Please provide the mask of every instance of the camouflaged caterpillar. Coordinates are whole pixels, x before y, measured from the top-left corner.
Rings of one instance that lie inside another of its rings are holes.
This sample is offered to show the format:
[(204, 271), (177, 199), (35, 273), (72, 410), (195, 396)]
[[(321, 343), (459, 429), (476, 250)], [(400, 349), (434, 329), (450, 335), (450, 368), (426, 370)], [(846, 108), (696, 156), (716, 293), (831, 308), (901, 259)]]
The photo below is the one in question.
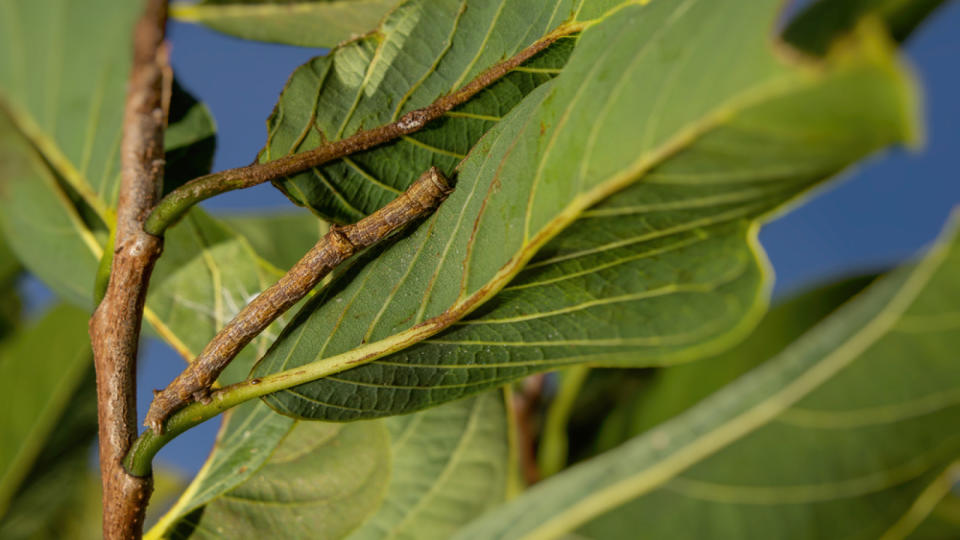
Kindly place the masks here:
[(255, 298), (221, 329), (196, 359), (165, 389), (154, 392), (155, 396), (147, 414), (145, 425), (162, 435), (164, 422), (175, 411), (193, 401), (209, 401), (209, 389), (220, 374), (240, 351), (278, 317), (301, 299), (333, 269), (355, 253), (378, 242), (404, 225), (434, 210), (452, 190), (448, 180), (436, 167), (432, 167), (398, 197), (371, 215), (351, 225), (332, 227), (326, 235), (278, 281)]

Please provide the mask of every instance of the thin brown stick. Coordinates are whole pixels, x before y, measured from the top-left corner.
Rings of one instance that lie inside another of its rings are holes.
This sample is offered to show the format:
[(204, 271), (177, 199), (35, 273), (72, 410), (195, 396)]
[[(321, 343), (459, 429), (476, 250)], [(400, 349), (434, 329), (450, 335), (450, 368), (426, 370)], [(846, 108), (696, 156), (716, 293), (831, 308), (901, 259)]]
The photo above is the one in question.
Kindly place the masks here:
[(219, 332), (195, 360), (166, 389), (156, 392), (144, 423), (158, 434), (162, 434), (164, 421), (176, 410), (192, 401), (208, 400), (209, 388), (219, 375), (244, 347), (278, 317), (304, 297), (333, 269), (355, 253), (378, 242), (402, 226), (433, 210), (451, 190), (447, 180), (437, 168), (432, 167), (396, 199), (376, 212), (354, 224), (333, 228), (299, 261), (278, 281), (260, 294), (246, 306)]
[(532, 485), (540, 481), (541, 477), (536, 458), (537, 426), (538, 422), (537, 415), (541, 400), (545, 378), (545, 373), (539, 373), (528, 377), (524, 379), (520, 390), (512, 392), (514, 418), (517, 431), (516, 435), (517, 455), (524, 480), (527, 485)]
[(164, 45), (167, 5), (166, 0), (149, 0), (133, 34), (133, 63), (126, 100), (122, 146), (122, 178), (118, 202), (114, 257), (111, 268), (111, 278), (104, 298), (92, 316), (89, 327), (97, 378), (100, 466), (103, 491), (103, 536), (109, 540), (141, 537), (146, 506), (152, 489), (152, 477), (133, 477), (123, 468), (122, 461), (137, 435), (135, 384), (137, 350), (147, 286), (153, 266), (162, 249), (162, 239), (143, 232), (143, 223), (160, 196), (164, 168), (163, 140), (166, 105), (163, 101), (166, 76), (170, 74)]
[(347, 138), (326, 143), (312, 150), (280, 158), (273, 161), (222, 171), (197, 178), (172, 191), (160, 202), (150, 216), (145, 227), (151, 234), (162, 235), (167, 227), (179, 220), (194, 204), (223, 192), (250, 187), (266, 182), (279, 179), (383, 144), (418, 131), (431, 122), (474, 96), (552, 44), (561, 37), (581, 30), (580, 26), (570, 24), (559, 28), (507, 59), (488, 68), (460, 89), (438, 99), (428, 106), (405, 114), (395, 122), (371, 129), (360, 131)]

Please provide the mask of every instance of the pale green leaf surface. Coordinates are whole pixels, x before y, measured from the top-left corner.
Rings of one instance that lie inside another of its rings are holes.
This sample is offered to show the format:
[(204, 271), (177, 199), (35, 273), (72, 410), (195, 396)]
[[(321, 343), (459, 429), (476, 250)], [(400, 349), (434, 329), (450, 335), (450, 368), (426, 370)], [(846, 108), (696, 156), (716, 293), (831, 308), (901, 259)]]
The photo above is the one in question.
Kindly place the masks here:
[(903, 537), (927, 515), (913, 515), (921, 499), (960, 455), (960, 436), (944, 426), (955, 425), (960, 414), (960, 373), (955, 359), (960, 291), (960, 244), (955, 221), (944, 238), (921, 263), (903, 268), (878, 281), (775, 357), (684, 413), (606, 453), (543, 482), (512, 502), (470, 524), (456, 538), (553, 538), (571, 530), (589, 538), (619, 538), (642, 522), (645, 538), (854, 538)]
[[(244, 238), (201, 210), (195, 208), (181, 223), (166, 234), (164, 256), (157, 262), (146, 304), (154, 316), (149, 319), (162, 339), (178, 343), (175, 347), (191, 360), (222, 327), (257, 294), (274, 282), (282, 273), (254, 252), (250, 245)], [(281, 316), (277, 327), (270, 327), (244, 350), (225, 375), (225, 381), (235, 381), (246, 374), (253, 359), (265, 350), (283, 321)]]
[(413, 540), (446, 539), (461, 526), (504, 500), (506, 487), (508, 448), (506, 420), (502, 395), (498, 392), (489, 392), (468, 400), (463, 400), (411, 415), (392, 417), (383, 421), (390, 433), (392, 461), (389, 485), (383, 501), (378, 510), (357, 530), (347, 537), (351, 540), (408, 539)]
[(332, 47), (338, 43), (374, 29), (384, 14), (399, 0), (204, 0), (196, 4), (176, 3), (171, 6), (171, 16), (184, 21), (200, 23), (218, 31), (246, 39), (309, 47)]
[[(95, 478), (90, 467), (91, 449), (97, 433), (96, 389), (92, 363), (88, 360), (82, 380), (55, 422), (56, 427), (45, 440), (43, 449), (37, 457), (0, 522), (0, 537), (6, 540), (27, 539), (90, 538), (88, 525), (92, 524), (94, 533), (100, 534), (101, 511), (99, 504), (99, 479)], [(98, 488), (92, 493), (87, 489), (91, 481)], [(89, 496), (94, 504), (86, 502)], [(157, 483), (160, 488), (160, 475)]]
[[(118, 178), (122, 107), (129, 61), (128, 51), (132, 23), (139, 10), (139, 2), (112, 3), (105, 0), (83, 6), (62, 0), (24, 1), (5, 2), (0, 53), (9, 57), (0, 73), (0, 154), (0, 178), (0, 219), (12, 248), (30, 270), (64, 298), (81, 305), (90, 305), (95, 268), (106, 242), (106, 228), (112, 222)], [(145, 317), (159, 335), (183, 355), (191, 359), (214, 334), (251, 297), (278, 278), (281, 272), (255, 253), (246, 240), (197, 209), (167, 236), (164, 256), (158, 263)], [(166, 183), (175, 184), (207, 170), (212, 150), (214, 126), (206, 108), (176, 86), (171, 105), (171, 123), (166, 141), (170, 166)], [(59, 31), (64, 20), (70, 20), (65, 35), (34, 43)], [(83, 23), (101, 11), (114, 18)], [(41, 66), (45, 69), (20, 69), (18, 62)], [(49, 85), (35, 75), (48, 70)], [(262, 352), (269, 334), (255, 346)], [(70, 85), (51, 84), (59, 80), (70, 80)]]
[[(365, 426), (382, 426), (389, 438), (388, 470), (381, 471), (387, 482), (383, 499), (364, 503), (371, 513), (359, 528), (348, 535), (352, 539), (383, 538), (445, 538), (457, 528), (504, 499), (507, 456), (507, 430), (502, 397), (497, 393), (489, 393), (470, 400), (464, 400), (420, 413), (361, 424)], [(211, 458), (175, 506), (149, 534), (148, 538), (159, 537), (166, 531), (189, 526), (191, 513), (203, 514), (205, 504), (216, 505), (218, 500), (248, 480), (260, 476), (260, 466), (269, 459), (274, 448), (295, 424), (293, 420), (276, 415), (260, 402), (245, 404), (230, 412)], [(302, 464), (300, 475), (318, 480), (329, 469), (320, 461)], [(349, 483), (338, 487), (348, 493), (354, 486)], [(329, 496), (335, 500), (342, 493)]]
[(628, 395), (623, 395), (620, 402), (603, 420), (598, 436), (596, 452), (603, 452), (675, 416), (777, 354), (826, 316), (869, 284), (874, 277), (860, 277), (837, 282), (802, 293), (773, 307), (745, 340), (723, 353), (692, 362), (653, 371)]
[[(876, 148), (912, 137), (911, 88), (879, 37), (871, 34), (837, 52), (828, 66), (815, 71), (781, 65), (770, 52), (766, 37), (776, 5), (689, 1), (625, 7), (584, 31), (569, 63), (555, 80), (538, 88), (486, 135), (460, 169), (456, 189), (437, 212), (413, 233), (395, 242), (371, 263), (334, 284), (304, 308), (253, 371), (258, 376), (306, 365), (326, 378), (265, 397), (273, 408), (290, 415), (341, 420), (401, 413), (461, 397), (534, 372), (575, 363), (642, 366), (665, 364), (708, 354), (742, 336), (760, 318), (768, 288), (755, 238), (757, 219)], [(508, 287), (465, 320), (455, 323), (511, 280)], [(336, 374), (357, 359), (371, 364)], [(521, 266), (540, 249), (524, 271)]]
[[(83, 5), (61, 0), (20, 0), (2, 3), (0, 21), (0, 59), (0, 85), (0, 219), (12, 247), (28, 268), (63, 297), (81, 305), (90, 305), (96, 265), (106, 242), (106, 227), (111, 221), (119, 167), (118, 152), (132, 22), (139, 10), (139, 2), (96, 2)], [(282, 272), (256, 253), (246, 240), (197, 208), (166, 236), (164, 254), (154, 271), (145, 316), (150, 329), (190, 360), (248, 300), (279, 277)], [(166, 183), (175, 184), (194, 174), (206, 173), (213, 145), (213, 123), (206, 108), (176, 88), (171, 105), (171, 125), (167, 132), (168, 167)], [(251, 362), (265, 349), (277, 330), (271, 328), (243, 352), (223, 377), (234, 381), (248, 373)], [(266, 459), (240, 445), (230, 455), (212, 457), (213, 462), (229, 464), (229, 475), (244, 467), (255, 469)], [(254, 439), (267, 454), (291, 422), (277, 419), (278, 426), (258, 427)], [(246, 415), (260, 410), (261, 420), (270, 413), (261, 405), (232, 416), (247, 432)], [(34, 76), (49, 70), (49, 81), (70, 80), (59, 92)], [(49, 38), (66, 16), (71, 22), (64, 40)], [(76, 149), (72, 136), (82, 134), (86, 145)], [(18, 62), (47, 67), (28, 70), (18, 68)], [(50, 115), (41, 105), (52, 107)]]
[(286, 270), (298, 261), (327, 231), (328, 227), (325, 222), (306, 212), (282, 212), (220, 215), (217, 217), (234, 231), (245, 237), (258, 255), (277, 268)]
[(181, 519), (197, 511), (202, 512), (203, 506), (235, 488), (255, 475), (296, 425), (296, 421), (276, 414), (261, 402), (247, 402), (227, 412), (213, 449), (205, 464), (173, 506), (150, 531), (146, 538), (160, 538)]
[(5, 402), (0, 419), (0, 514), (4, 513), (12, 497), (37, 458), (87, 371), (91, 357), (87, 334), (88, 313), (66, 306), (58, 306), (43, 317), (40, 321), (5, 340), (0, 349), (0, 393), (4, 396)]
[(102, 251), (102, 243), (85, 224), (68, 194), (37, 152), (9, 121), (9, 117), (0, 110), (0, 209), (0, 219), (11, 248), (26, 267), (39, 277), (59, 296), (77, 305), (90, 306), (96, 266)]
[[(406, 112), (428, 105), (439, 97), (457, 90), (486, 68), (519, 52), (570, 17), (572, 1), (487, 0), (407, 0), (390, 12), (376, 33), (334, 49), (329, 55), (317, 57), (297, 69), (289, 80), (268, 122), (269, 137), (260, 158), (264, 161), (314, 148), (325, 141), (341, 139), (358, 131), (393, 122)], [(294, 201), (338, 222), (352, 222), (391, 201), (431, 165), (450, 175), (479, 138), (533, 89), (552, 78), (566, 62), (575, 41), (564, 38), (555, 45), (420, 132), (385, 145), (338, 160), (275, 183)]]
[(381, 422), (334, 424), (300, 422), (273, 452), (266, 464), (242, 484), (221, 495), (179, 522), (169, 535), (174, 538), (255, 538), (260, 537), (313, 538), (320, 534), (326, 538), (339, 538), (355, 528), (376, 508), (382, 498), (390, 472), (389, 441), (386, 429)]
[(115, 204), (119, 182), (119, 159), (120, 131), (130, 59), (130, 31), (142, 4), (137, 1), (94, 0), (80, 3), (69, 0), (9, 0), (0, 4), (0, 107), (13, 118), (24, 135), (41, 151), (65, 182), (102, 212)]

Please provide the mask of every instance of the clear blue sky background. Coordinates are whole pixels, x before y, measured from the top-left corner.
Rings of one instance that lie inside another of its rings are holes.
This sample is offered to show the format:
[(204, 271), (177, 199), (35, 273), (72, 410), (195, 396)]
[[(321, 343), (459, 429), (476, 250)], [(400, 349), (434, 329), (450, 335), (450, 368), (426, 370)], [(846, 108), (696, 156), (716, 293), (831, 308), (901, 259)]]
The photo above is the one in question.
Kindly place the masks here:
[[(960, 135), (960, 3), (949, 1), (904, 49), (925, 90), (927, 141), (922, 150), (911, 153), (897, 148), (861, 164), (823, 194), (765, 227), (760, 237), (776, 270), (778, 295), (817, 282), (861, 271), (887, 267), (914, 255), (936, 237), (952, 207), (960, 202), (960, 178), (957, 171)], [(292, 69), (321, 51), (241, 41), (200, 27), (173, 22), (170, 35), (173, 46), (173, 65), (180, 82), (210, 107), (218, 125), (218, 146), (214, 170), (250, 164), (265, 139), (265, 120)], [(198, 470), (213, 443), (219, 421), (211, 421), (181, 436), (162, 451), (158, 459), (190, 474)], [(164, 386), (184, 367), (181, 359), (160, 343), (146, 343), (140, 386), (141, 416), (150, 400), (150, 389)], [(267, 185), (249, 190), (231, 193), (207, 202), (206, 207), (215, 211), (293, 208), (283, 196)]]

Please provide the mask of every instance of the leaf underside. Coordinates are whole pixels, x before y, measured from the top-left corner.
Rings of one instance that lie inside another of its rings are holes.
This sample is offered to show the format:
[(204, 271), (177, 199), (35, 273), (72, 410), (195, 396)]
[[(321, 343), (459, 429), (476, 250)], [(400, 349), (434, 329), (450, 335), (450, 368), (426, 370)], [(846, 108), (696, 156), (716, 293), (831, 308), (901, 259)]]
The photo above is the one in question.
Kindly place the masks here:
[(195, 4), (175, 3), (171, 6), (171, 16), (184, 21), (200, 23), (218, 31), (241, 38), (308, 47), (329, 47), (370, 30), (398, 0), (391, 0), (219, 0), (204, 0)]
[[(769, 293), (764, 263), (754, 238), (759, 219), (854, 161), (885, 145), (912, 138), (911, 88), (878, 31), (863, 30), (817, 67), (790, 64), (772, 50), (768, 36), (778, 4), (692, 1), (623, 6), (610, 12), (588, 3), (579, 14), (588, 21), (560, 75), (534, 89), (476, 143), (458, 168), (456, 190), (431, 218), (334, 283), (301, 310), (253, 371), (257, 377), (296, 368), (302, 381), (324, 377), (265, 397), (271, 408), (296, 417), (342, 421), (408, 412), (465, 396), (535, 372), (576, 363), (641, 366), (676, 362), (711, 353), (742, 336), (758, 319)], [(339, 106), (318, 106), (315, 111), (362, 110), (367, 101), (385, 100), (365, 80), (386, 80), (394, 67), (375, 60)], [(416, 34), (416, 26), (402, 37), (418, 43), (438, 33), (434, 25)], [(301, 114), (312, 118), (313, 102), (301, 102)], [(341, 123), (359, 127), (360, 116)], [(338, 66), (337, 50), (327, 65)], [(338, 373), (352, 364), (369, 364)]]
[(464, 529), (456, 538), (546, 538), (573, 531), (584, 538), (628, 538), (634, 523), (644, 523), (644, 535), (653, 538), (727, 538), (732, 530), (740, 538), (901, 538), (907, 536), (949, 492), (960, 463), (960, 437), (946, 427), (960, 421), (960, 381), (955, 352), (960, 322), (955, 301), (960, 295), (960, 240), (955, 217), (948, 233), (923, 261), (903, 268), (883, 278), (775, 357), (684, 413), (594, 459), (551, 478)]
[[(417, 539), (449, 537), (459, 526), (504, 500), (507, 456), (506, 420), (501, 396), (495, 392), (411, 415), (346, 425), (287, 421), (288, 433), (274, 449), (261, 445), (265, 463), (251, 471), (240, 470), (241, 482), (222, 459), (210, 461), (174, 509), (147, 535), (147, 539), (167, 534), (177, 537), (199, 538), (259, 532), (270, 536), (309, 537), (321, 529), (328, 538), (370, 539), (387, 537)], [(246, 431), (224, 427), (214, 455), (229, 456), (237, 448), (251, 445), (257, 421), (246, 423)], [(276, 418), (261, 402), (252, 404)]]

